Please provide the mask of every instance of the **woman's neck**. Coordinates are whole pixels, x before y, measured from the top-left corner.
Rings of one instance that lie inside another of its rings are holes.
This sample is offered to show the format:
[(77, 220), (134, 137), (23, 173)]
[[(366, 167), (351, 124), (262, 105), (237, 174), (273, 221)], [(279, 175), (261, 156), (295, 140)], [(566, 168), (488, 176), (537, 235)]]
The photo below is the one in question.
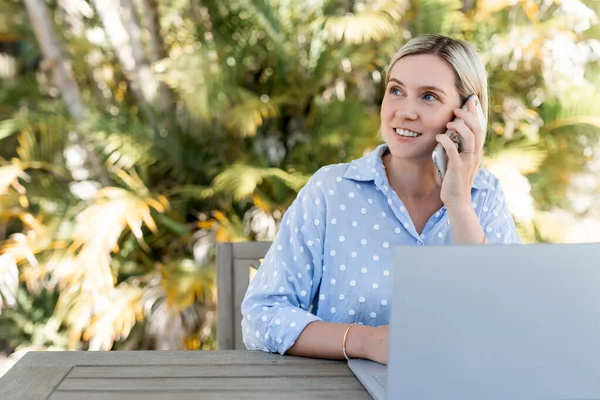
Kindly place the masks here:
[(411, 160), (396, 158), (390, 153), (383, 156), (383, 162), (390, 185), (403, 200), (414, 202), (425, 200), (439, 199), (441, 187), (438, 183), (436, 177), (436, 171), (430, 158)]

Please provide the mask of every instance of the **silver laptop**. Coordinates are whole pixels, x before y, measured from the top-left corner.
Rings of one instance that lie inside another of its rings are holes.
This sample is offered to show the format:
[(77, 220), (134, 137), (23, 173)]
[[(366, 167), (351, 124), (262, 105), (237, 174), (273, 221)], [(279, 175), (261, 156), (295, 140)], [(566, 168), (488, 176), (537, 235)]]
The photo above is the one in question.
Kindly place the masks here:
[(351, 360), (349, 366), (371, 395), (378, 400), (390, 399), (413, 400), (442, 399), (481, 400), (529, 399), (583, 400), (600, 399), (600, 244), (535, 244), (531, 245), (478, 246), (401, 247), (397, 248), (392, 301), (388, 367), (365, 360)]

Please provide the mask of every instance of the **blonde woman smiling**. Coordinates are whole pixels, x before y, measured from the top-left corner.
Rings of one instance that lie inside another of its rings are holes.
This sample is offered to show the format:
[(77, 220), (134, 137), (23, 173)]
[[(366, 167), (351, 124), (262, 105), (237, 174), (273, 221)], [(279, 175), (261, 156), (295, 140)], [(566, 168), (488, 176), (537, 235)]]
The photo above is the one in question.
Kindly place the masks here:
[[(387, 364), (394, 247), (401, 245), (433, 245), (503, 243), (520, 243), (514, 223), (504, 200), (500, 183), (495, 176), (479, 168), (486, 131), (476, 116), (476, 102), (469, 102), (467, 111), (460, 108), (469, 96), (477, 95), (487, 120), (488, 95), (485, 69), (474, 47), (469, 43), (437, 35), (424, 35), (409, 41), (394, 56), (386, 71), (386, 90), (381, 106), (380, 134), (384, 142), (368, 155), (349, 163), (325, 166), (314, 174), (285, 214), (281, 228), (247, 292), (242, 305), (244, 341), (248, 349), (327, 359), (363, 358)], [(448, 166), (443, 182), (439, 181), (430, 155), (439, 142), (448, 153)], [(462, 142), (461, 152), (444, 133), (449, 128), (456, 130)]]

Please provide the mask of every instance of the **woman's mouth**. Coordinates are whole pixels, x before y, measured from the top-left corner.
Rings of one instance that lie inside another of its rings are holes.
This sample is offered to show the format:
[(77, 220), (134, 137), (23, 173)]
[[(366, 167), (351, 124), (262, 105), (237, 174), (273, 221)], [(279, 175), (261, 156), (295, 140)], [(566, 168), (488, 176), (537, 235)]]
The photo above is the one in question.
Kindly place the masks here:
[(404, 129), (400, 128), (396, 128), (394, 129), (396, 133), (396, 134), (402, 137), (410, 137), (415, 138), (421, 136), (421, 134), (419, 133)]

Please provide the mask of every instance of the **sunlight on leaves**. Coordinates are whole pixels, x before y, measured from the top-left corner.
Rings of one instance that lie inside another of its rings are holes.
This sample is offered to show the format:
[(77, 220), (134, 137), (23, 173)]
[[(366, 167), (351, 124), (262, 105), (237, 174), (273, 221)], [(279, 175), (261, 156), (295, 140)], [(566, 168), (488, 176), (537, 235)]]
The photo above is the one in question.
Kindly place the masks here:
[(25, 180), (29, 180), (29, 176), (25, 174), (23, 169), (20, 163), (17, 159), (13, 159), (11, 164), (0, 167), (0, 195), (5, 195), (9, 187), (13, 188), (22, 195), (25, 194), (25, 188), (19, 183), (18, 179), (20, 178)]
[[(203, 299), (185, 307), (172, 301), (177, 293), (188, 295), (174, 288), (176, 284), (174, 280), (169, 284), (164, 284), (162, 279), (157, 278), (152, 281), (151, 287), (146, 290), (143, 300), (144, 307), (147, 317), (149, 332), (155, 340), (157, 349), (181, 350), (185, 349), (186, 344), (196, 331), (196, 339), (202, 339), (208, 336), (204, 331), (207, 326), (211, 326), (214, 322), (214, 313), (210, 309), (214, 307), (214, 293), (203, 292)], [(212, 287), (205, 279), (207, 275), (201, 273), (191, 280), (197, 282), (191, 285), (198, 287), (203, 286), (207, 288)], [(170, 296), (168, 292), (172, 289), (176, 291)], [(171, 269), (177, 263), (166, 268)]]
[(411, 19), (412, 30), (417, 34), (427, 33), (452, 34), (462, 25), (465, 19), (464, 15), (460, 11), (464, 3), (459, 0), (412, 0), (411, 7), (408, 11), (406, 17)]
[[(141, 197), (124, 189), (113, 187), (100, 189), (94, 199), (78, 216), (73, 235), (75, 239), (65, 254), (56, 256), (48, 261), (47, 266), (62, 289), (60, 303), (65, 318), (70, 318), (69, 340), (70, 346), (74, 346), (85, 330), (91, 346), (100, 349), (110, 348), (114, 340), (130, 330), (134, 323), (140, 316), (140, 310), (135, 308), (135, 299), (139, 299), (140, 291), (122, 286), (115, 290), (115, 280), (111, 266), (111, 253), (118, 249), (117, 241), (128, 228), (143, 249), (150, 250), (144, 239), (142, 228), (143, 223), (153, 232), (158, 231), (150, 210), (165, 212), (165, 206), (155, 199)], [(113, 311), (114, 303), (120, 307), (120, 314)], [(128, 175), (122, 175), (133, 179), (131, 184), (140, 184)], [(123, 319), (114, 320), (118, 316)], [(110, 327), (114, 329), (102, 329)]]
[(347, 44), (361, 44), (373, 41), (377, 42), (381, 41), (398, 33), (398, 29), (396, 27), (384, 13), (366, 11), (358, 14), (351, 14), (340, 17), (331, 17), (326, 20), (324, 30), (326, 36), (330, 42), (341, 42), (342, 40)]
[(224, 122), (229, 129), (243, 137), (256, 135), (258, 127), (262, 126), (265, 119), (276, 118), (279, 114), (277, 107), (270, 101), (263, 101), (258, 97), (249, 93), (245, 93), (242, 98), (239, 104), (235, 106), (228, 112), (224, 115)]
[(580, 117), (575, 117), (554, 121), (542, 127), (542, 130), (548, 132), (561, 128), (576, 125), (589, 125), (600, 129), (600, 117), (592, 116), (578, 116)]
[(143, 306), (141, 300), (144, 292), (142, 288), (136, 287), (129, 285), (123, 284), (118, 286), (109, 293), (107, 300), (100, 309), (96, 310), (89, 326), (83, 334), (83, 339), (90, 342), (89, 344), (90, 350), (110, 350), (115, 340), (120, 340), (126, 338), (130, 333), (134, 325), (144, 317)]
[(237, 215), (233, 214), (227, 215), (219, 211), (215, 211), (213, 214), (214, 219), (218, 222), (214, 225), (216, 229), (215, 236), (215, 240), (217, 243), (226, 242), (238, 242), (247, 240), (246, 228), (241, 219)]
[[(7, 40), (2, 55), (17, 67), (0, 91), (0, 331), (10, 331), (9, 345), (16, 348), (123, 349), (214, 349), (216, 243), (273, 239), (283, 215), (309, 177), (322, 166), (356, 159), (379, 144), (380, 100), (385, 91), (383, 71), (391, 55), (410, 38), (423, 33), (436, 33), (469, 40), (480, 50), (490, 81), (490, 132), (486, 145), (486, 166), (503, 184), (504, 198), (515, 219), (523, 241), (591, 240), (599, 230), (600, 222), (584, 227), (585, 219), (600, 221), (600, 101), (598, 97), (600, 49), (599, 5), (597, 0), (306, 0), (249, 0), (177, 2), (138, 1), (126, 24), (118, 12), (109, 16), (119, 24), (103, 24), (87, 12), (74, 12), (69, 3), (86, 4), (85, 0), (44, 2), (58, 38), (54, 44), (58, 65), (72, 63), (75, 81), (66, 88), (38, 58), (43, 41), (36, 42), (24, 2), (0, 0), (0, 29)], [(65, 95), (78, 85), (90, 119), (82, 122), (68, 116), (74, 100)], [(115, 28), (139, 31), (134, 42), (114, 47)], [(158, 79), (162, 82), (159, 102), (152, 105), (140, 97)], [(589, 177), (577, 185), (577, 174)], [(130, 60), (143, 69), (131, 70)]]
[(16, 299), (19, 282), (19, 272), (15, 258), (9, 253), (0, 254), (0, 314), (2, 314), (2, 309), (5, 307), (13, 307), (16, 303)]
[(486, 157), (486, 165), (490, 168), (496, 170), (511, 169), (523, 174), (529, 174), (538, 171), (544, 160), (546, 158), (547, 152), (536, 145), (524, 142), (522, 143), (517, 142), (504, 145), (502, 150)]
[(17, 130), (18, 125), (16, 119), (9, 119), (1, 121), (0, 122), (0, 140), (1, 140), (15, 133)]
[(94, 254), (104, 253), (108, 254), (116, 248), (117, 240), (127, 226), (138, 240), (141, 246), (147, 249), (141, 229), (144, 222), (152, 232), (156, 232), (156, 226), (151, 214), (151, 207), (160, 212), (164, 211), (163, 205), (153, 199), (143, 199), (124, 189), (113, 187), (107, 187), (98, 191), (95, 201), (82, 212), (77, 218), (78, 222), (74, 234), (75, 240), (70, 250), (74, 251), (82, 246), (90, 250), (92, 259)]
[(306, 183), (306, 178), (298, 175), (292, 174), (277, 168), (263, 168), (239, 164), (235, 164), (214, 178), (214, 186), (217, 191), (229, 193), (233, 195), (234, 200), (238, 201), (252, 195), (257, 186), (261, 184), (265, 179), (277, 179), (293, 189), (298, 190)]

